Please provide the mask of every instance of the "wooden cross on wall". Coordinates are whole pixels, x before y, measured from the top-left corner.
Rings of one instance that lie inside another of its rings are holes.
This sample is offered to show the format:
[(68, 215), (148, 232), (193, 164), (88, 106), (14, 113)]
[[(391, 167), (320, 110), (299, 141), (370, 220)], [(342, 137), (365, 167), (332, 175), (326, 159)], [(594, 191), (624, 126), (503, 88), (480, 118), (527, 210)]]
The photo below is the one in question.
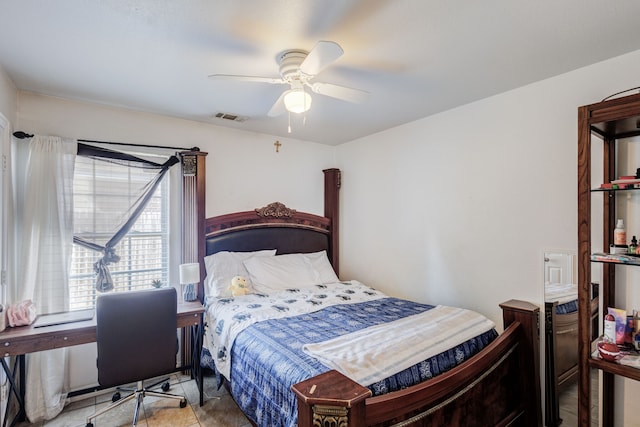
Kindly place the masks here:
[(283, 145), (277, 140), (274, 144), (274, 146), (276, 147), (276, 151), (277, 153), (279, 152), (279, 148)]

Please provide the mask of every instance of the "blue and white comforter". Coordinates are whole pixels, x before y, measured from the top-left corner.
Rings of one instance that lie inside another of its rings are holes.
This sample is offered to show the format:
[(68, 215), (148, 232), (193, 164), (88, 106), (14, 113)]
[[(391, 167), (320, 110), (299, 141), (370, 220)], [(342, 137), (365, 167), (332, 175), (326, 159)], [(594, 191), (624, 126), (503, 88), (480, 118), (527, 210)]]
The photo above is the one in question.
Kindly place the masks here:
[(267, 295), (263, 294), (252, 294), (239, 297), (215, 298), (207, 298), (207, 312), (210, 319), (215, 319), (205, 336), (204, 346), (209, 349), (214, 360), (215, 366), (219, 373), (230, 379), (230, 351), (237, 335), (249, 326), (257, 322), (299, 315), (314, 312), (336, 304), (354, 303), (377, 300), (385, 295), (356, 281), (350, 281), (327, 285), (319, 285), (311, 288), (293, 289)]
[(566, 314), (574, 312), (578, 310), (577, 295), (577, 284), (545, 284), (545, 302), (557, 302), (556, 311), (557, 314)]
[[(292, 385), (330, 369), (302, 350), (303, 345), (325, 341), (372, 326), (390, 322), (430, 310), (435, 306), (388, 297), (355, 281), (342, 283), (329, 292), (329, 288), (289, 292), (288, 300), (298, 300), (304, 303), (290, 301), (286, 307), (290, 309), (269, 308), (277, 318), (258, 320), (263, 315), (251, 315), (252, 321), (243, 316), (235, 320), (248, 321), (248, 327), (223, 346), (217, 345), (224, 363), (229, 365), (229, 358), (233, 359), (229, 375), (224, 376), (230, 380), (232, 396), (247, 416), (257, 425), (267, 427), (295, 427), (297, 422), (297, 401), (290, 389)], [(480, 351), (497, 337), (497, 332), (493, 329), (369, 386), (375, 396), (401, 389), (429, 379), (449, 370)], [(245, 303), (239, 304), (245, 297), (224, 301), (209, 300), (209, 310), (218, 310), (220, 306), (229, 307), (238, 303), (231, 311), (235, 313), (253, 312)], [(283, 305), (281, 300), (273, 295), (250, 297), (255, 301), (246, 304)], [(217, 323), (208, 311), (207, 341), (212, 342)], [(205, 344), (203, 351), (203, 366), (218, 369), (217, 355), (212, 358), (216, 366), (211, 366), (211, 356)], [(292, 307), (307, 304), (314, 308), (301, 315)], [(218, 329), (221, 335), (225, 328), (224, 324)], [(335, 305), (336, 298), (342, 302)]]

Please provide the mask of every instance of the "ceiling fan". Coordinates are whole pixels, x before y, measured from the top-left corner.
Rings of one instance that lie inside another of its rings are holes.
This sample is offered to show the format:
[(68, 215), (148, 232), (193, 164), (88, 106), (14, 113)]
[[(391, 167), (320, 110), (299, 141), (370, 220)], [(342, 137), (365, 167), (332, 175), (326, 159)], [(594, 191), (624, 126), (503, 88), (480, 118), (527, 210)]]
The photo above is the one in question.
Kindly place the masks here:
[(329, 83), (314, 81), (316, 75), (339, 58), (345, 52), (337, 43), (330, 41), (319, 41), (311, 51), (297, 50), (287, 50), (279, 56), (279, 70), (280, 78), (255, 76), (220, 74), (213, 74), (208, 77), (219, 79), (228, 79), (242, 81), (275, 84), (287, 84), (291, 87), (282, 93), (266, 115), (273, 117), (280, 115), (285, 112), (302, 113), (310, 109), (312, 100), (311, 95), (304, 89), (308, 88), (315, 93), (355, 103), (360, 103), (367, 100), (369, 93), (365, 91)]

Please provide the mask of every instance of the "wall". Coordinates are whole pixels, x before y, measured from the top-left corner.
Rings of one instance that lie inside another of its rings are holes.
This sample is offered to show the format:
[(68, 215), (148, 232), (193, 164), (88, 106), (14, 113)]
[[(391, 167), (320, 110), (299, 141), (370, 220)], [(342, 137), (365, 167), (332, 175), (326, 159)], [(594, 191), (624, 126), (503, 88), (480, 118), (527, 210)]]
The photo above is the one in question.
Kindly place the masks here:
[(53, 134), (72, 138), (184, 147), (198, 146), (201, 150), (209, 153), (206, 164), (207, 171), (206, 214), (210, 216), (241, 210), (250, 210), (274, 201), (279, 201), (297, 209), (318, 214), (323, 214), (323, 168), (335, 167), (333, 147), (291, 139), (277, 138), (282, 144), (279, 154), (275, 152), (275, 137), (202, 123), (60, 99), (19, 91), (19, 109), (16, 129), (31, 133)]
[[(0, 270), (4, 271), (6, 269), (7, 239), (7, 223), (8, 219), (7, 212), (9, 188), (9, 182), (10, 170), (8, 161), (10, 149), (10, 136), (11, 126), (15, 121), (17, 106), (17, 91), (15, 86), (2, 67), (0, 65), (0, 204), (2, 208), (0, 211)], [(4, 284), (0, 287), (0, 303), (5, 303), (5, 289)], [(1, 373), (0, 375), (0, 381), (4, 381)]]
[[(542, 253), (549, 249), (577, 249), (577, 106), (596, 102), (613, 93), (637, 86), (640, 69), (640, 51), (632, 53), (357, 140), (337, 147), (338, 166), (343, 172), (341, 227), (341, 279), (353, 277), (391, 294), (437, 304), (453, 304), (473, 309), (489, 315), (500, 327), (502, 322), (498, 303), (514, 298), (534, 301), (542, 306), (544, 275)], [(624, 415), (627, 425), (640, 425), (639, 417), (620, 407), (617, 412)], [(624, 385), (635, 390), (634, 397), (638, 394), (638, 383)], [(640, 234), (640, 230), (629, 230), (628, 234)]]
[[(10, 144), (10, 126), (15, 117), (17, 101), (17, 92), (15, 86), (2, 67), (0, 67), (0, 205), (3, 207), (0, 210), (0, 269), (3, 273), (6, 268), (7, 240), (7, 223), (8, 219), (6, 210), (8, 193), (8, 179), (10, 170), (5, 165), (4, 159), (8, 156)], [(5, 372), (0, 370), (0, 386), (2, 390), (0, 395), (5, 396), (7, 387), (7, 381)], [(5, 420), (6, 397), (0, 400), (0, 420)], [(4, 283), (0, 286), (0, 302), (5, 304), (5, 286)]]
[(9, 121), (11, 123), (15, 123), (15, 119), (17, 107), (17, 91), (15, 86), (3, 68), (0, 65), (0, 114), (4, 115)]
[[(189, 147), (197, 146), (203, 151), (208, 152), (207, 160), (206, 215), (210, 216), (241, 210), (250, 210), (278, 200), (293, 208), (318, 214), (323, 214), (324, 169), (335, 166), (333, 147), (290, 139), (278, 138), (282, 144), (279, 154), (275, 152), (274, 137), (183, 120), (43, 96), (19, 91), (19, 104), (15, 129), (30, 133), (53, 134), (72, 138), (168, 146)], [(92, 385), (98, 380), (95, 368), (95, 344), (72, 347), (69, 363), (71, 370), (71, 389), (77, 389)]]

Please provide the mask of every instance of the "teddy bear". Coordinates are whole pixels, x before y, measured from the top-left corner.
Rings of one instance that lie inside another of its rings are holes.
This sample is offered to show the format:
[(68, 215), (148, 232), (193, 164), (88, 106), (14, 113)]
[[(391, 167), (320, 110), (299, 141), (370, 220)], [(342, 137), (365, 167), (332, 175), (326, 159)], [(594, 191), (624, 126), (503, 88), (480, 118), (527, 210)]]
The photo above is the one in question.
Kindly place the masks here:
[(236, 276), (232, 278), (231, 284), (228, 288), (233, 296), (240, 296), (245, 295), (251, 293), (247, 285), (247, 279), (242, 276)]

